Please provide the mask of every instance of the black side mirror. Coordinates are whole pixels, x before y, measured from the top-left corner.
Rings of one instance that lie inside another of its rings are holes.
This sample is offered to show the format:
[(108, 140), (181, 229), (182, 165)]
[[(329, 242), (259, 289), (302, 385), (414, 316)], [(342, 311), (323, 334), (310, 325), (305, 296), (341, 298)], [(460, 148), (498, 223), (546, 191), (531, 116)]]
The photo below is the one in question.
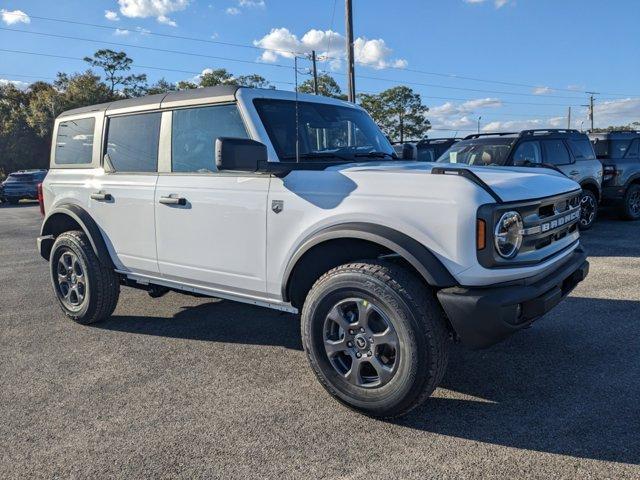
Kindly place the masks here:
[(402, 159), (407, 160), (416, 160), (417, 158), (417, 146), (411, 143), (404, 143), (402, 146)]
[(215, 159), (217, 170), (223, 170), (253, 172), (257, 172), (262, 164), (266, 163), (268, 159), (266, 146), (260, 142), (253, 140), (244, 138), (218, 137), (215, 142)]

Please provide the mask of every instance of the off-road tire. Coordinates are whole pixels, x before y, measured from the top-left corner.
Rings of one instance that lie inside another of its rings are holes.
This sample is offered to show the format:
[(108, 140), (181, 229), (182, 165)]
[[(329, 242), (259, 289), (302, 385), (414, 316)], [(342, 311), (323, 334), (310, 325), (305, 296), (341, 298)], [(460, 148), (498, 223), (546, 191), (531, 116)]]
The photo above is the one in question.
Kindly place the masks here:
[[(58, 236), (53, 245), (50, 258), (50, 267), (51, 279), (55, 294), (65, 315), (78, 323), (85, 325), (95, 323), (106, 319), (111, 316), (116, 307), (119, 298), (120, 286), (116, 273), (110, 268), (102, 264), (96, 255), (85, 233), (81, 231), (68, 231)], [(58, 281), (58, 263), (62, 255), (69, 251), (73, 253), (83, 268), (86, 281), (85, 297), (83, 302), (75, 308), (71, 308), (64, 301)]]
[(640, 184), (632, 184), (627, 190), (624, 197), (623, 201), (622, 210), (622, 214), (624, 219), (634, 221), (640, 219), (640, 211), (635, 211), (632, 207), (632, 200), (634, 199), (634, 195), (640, 195)]
[[(310, 291), (303, 306), (301, 322), (303, 345), (311, 366), (319, 381), (331, 395), (346, 406), (368, 415), (384, 418), (391, 418), (406, 414), (429, 397), (441, 381), (445, 372), (451, 343), (446, 318), (433, 292), (411, 272), (388, 261), (366, 260), (361, 262), (346, 264), (332, 269), (317, 280)], [(400, 352), (396, 373), (388, 383), (377, 388), (363, 388), (351, 384), (334, 368), (325, 349), (325, 333), (327, 313), (343, 298), (361, 297), (384, 310), (396, 330)]]

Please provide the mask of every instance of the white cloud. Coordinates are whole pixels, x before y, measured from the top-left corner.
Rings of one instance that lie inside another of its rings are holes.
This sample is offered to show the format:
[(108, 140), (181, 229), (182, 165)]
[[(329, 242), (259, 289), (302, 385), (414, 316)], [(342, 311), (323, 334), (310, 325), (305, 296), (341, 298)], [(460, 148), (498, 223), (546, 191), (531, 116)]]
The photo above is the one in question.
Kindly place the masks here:
[(526, 129), (546, 128), (549, 127), (548, 120), (536, 119), (527, 119), (523, 120), (503, 121), (497, 121), (489, 122), (480, 129), (484, 132), (509, 131), (518, 131)]
[[(513, 0), (493, 0), (493, 3), (496, 9), (502, 8), (504, 6), (510, 3), (513, 4), (516, 2)], [(474, 4), (480, 4), (485, 2), (487, 0), (464, 0), (465, 3)]]
[(24, 12), (20, 10), (15, 10), (11, 11), (4, 9), (0, 9), (0, 16), (2, 20), (5, 24), (10, 25), (21, 23), (29, 24), (31, 21), (30, 17)]
[(640, 98), (626, 98), (622, 99), (603, 101), (598, 102), (597, 99), (594, 107), (594, 119), (596, 127), (601, 127), (625, 125), (635, 121), (640, 121)]
[(535, 87), (532, 92), (536, 95), (545, 95), (550, 94), (553, 90), (552, 88), (545, 86), (538, 86), (540, 87)]
[(176, 26), (176, 24), (172, 19), (168, 17), (168, 14), (186, 9), (191, 0), (117, 0), (120, 7), (120, 13), (126, 17), (133, 18), (145, 18), (154, 17), (160, 23), (172, 26)]
[(110, 21), (119, 21), (120, 19), (117, 13), (117, 12), (110, 10), (105, 10), (105, 18)]
[(27, 89), (30, 84), (26, 82), (15, 80), (0, 79), (0, 86), (5, 86), (9, 84), (15, 85), (14, 86), (19, 89), (23, 90)]
[[(278, 57), (293, 58), (294, 53), (309, 53), (314, 49), (320, 58), (330, 58), (333, 69), (337, 67), (345, 56), (344, 48), (345, 38), (337, 32), (330, 30), (325, 31), (313, 29), (309, 30), (300, 39), (286, 28), (274, 28), (266, 35), (260, 39), (253, 42), (255, 46), (266, 49), (261, 56), (261, 60), (267, 62), (275, 62)], [(403, 59), (394, 59), (390, 58), (393, 52), (386, 44), (383, 39), (374, 39), (370, 40), (360, 37), (354, 40), (354, 56), (357, 63), (377, 68), (397, 67), (401, 68), (407, 66), (407, 61)]]
[(450, 131), (460, 130), (461, 131), (475, 130), (477, 128), (478, 114), (477, 110), (489, 108), (499, 108), (503, 106), (502, 100), (496, 98), (481, 98), (470, 100), (460, 103), (447, 102), (441, 105), (431, 107), (427, 115), (432, 125), (433, 131), (442, 130), (447, 131), (446, 135), (450, 135)]
[(265, 8), (266, 4), (264, 0), (238, 0), (238, 3), (240, 7), (249, 8)]
[(567, 86), (567, 89), (574, 91), (580, 92), (584, 92), (586, 88), (584, 85), (574, 84), (572, 84)]
[(125, 29), (121, 29), (117, 28), (114, 32), (114, 35), (121, 36), (126, 36), (130, 34), (130, 31)]
[(226, 14), (231, 15), (239, 15), (241, 12), (238, 8), (234, 7), (228, 7), (225, 11)]

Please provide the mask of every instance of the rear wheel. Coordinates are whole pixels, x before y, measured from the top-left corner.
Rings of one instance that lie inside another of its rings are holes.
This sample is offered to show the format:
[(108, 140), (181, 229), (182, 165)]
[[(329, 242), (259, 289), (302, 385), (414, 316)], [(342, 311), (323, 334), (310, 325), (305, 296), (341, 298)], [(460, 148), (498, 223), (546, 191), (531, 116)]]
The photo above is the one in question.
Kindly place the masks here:
[(628, 220), (636, 220), (640, 219), (640, 184), (632, 184), (627, 190), (625, 194), (623, 206), (623, 216)]
[(317, 377), (329, 393), (345, 405), (367, 414), (382, 417), (392, 417), (405, 414), (419, 404), (433, 392), (443, 377), (448, 359), (449, 337), (443, 312), (434, 296), (414, 275), (402, 268), (387, 262), (367, 261), (340, 266), (323, 275), (312, 288), (303, 307), (302, 318), (302, 333), (304, 346), (310, 363)]
[(91, 324), (108, 318), (114, 311), (118, 301), (120, 288), (117, 276), (113, 270), (105, 266), (100, 262), (92, 248), (86, 235), (79, 231), (69, 231), (58, 236), (52, 248), (50, 260), (50, 270), (53, 287), (62, 310), (68, 317), (81, 324)]
[(581, 230), (587, 230), (591, 228), (596, 220), (598, 209), (598, 200), (596, 194), (590, 190), (584, 189), (581, 198), (581, 214), (579, 226)]

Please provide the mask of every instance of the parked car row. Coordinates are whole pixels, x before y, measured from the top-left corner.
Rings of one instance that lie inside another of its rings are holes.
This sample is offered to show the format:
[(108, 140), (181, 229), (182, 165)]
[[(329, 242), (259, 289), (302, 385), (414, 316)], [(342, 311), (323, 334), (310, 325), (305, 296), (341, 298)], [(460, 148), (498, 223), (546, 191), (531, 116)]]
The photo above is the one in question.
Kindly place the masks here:
[(17, 204), (20, 200), (25, 199), (38, 200), (38, 185), (42, 183), (47, 173), (46, 169), (38, 169), (36, 170), (23, 170), (11, 173), (7, 177), (0, 185), (0, 201), (12, 204)]
[[(617, 206), (623, 217), (630, 220), (640, 220), (640, 132), (624, 131), (585, 134), (576, 130), (564, 129), (537, 129), (518, 132), (506, 132), (469, 135), (462, 139), (455, 138), (433, 139), (394, 145), (397, 154), (405, 158), (442, 163), (506, 167), (541, 167), (557, 170), (578, 183), (582, 188), (580, 229), (585, 230), (591, 228), (596, 219), (599, 204)], [(436, 156), (436, 146), (448, 145), (445, 151)]]

